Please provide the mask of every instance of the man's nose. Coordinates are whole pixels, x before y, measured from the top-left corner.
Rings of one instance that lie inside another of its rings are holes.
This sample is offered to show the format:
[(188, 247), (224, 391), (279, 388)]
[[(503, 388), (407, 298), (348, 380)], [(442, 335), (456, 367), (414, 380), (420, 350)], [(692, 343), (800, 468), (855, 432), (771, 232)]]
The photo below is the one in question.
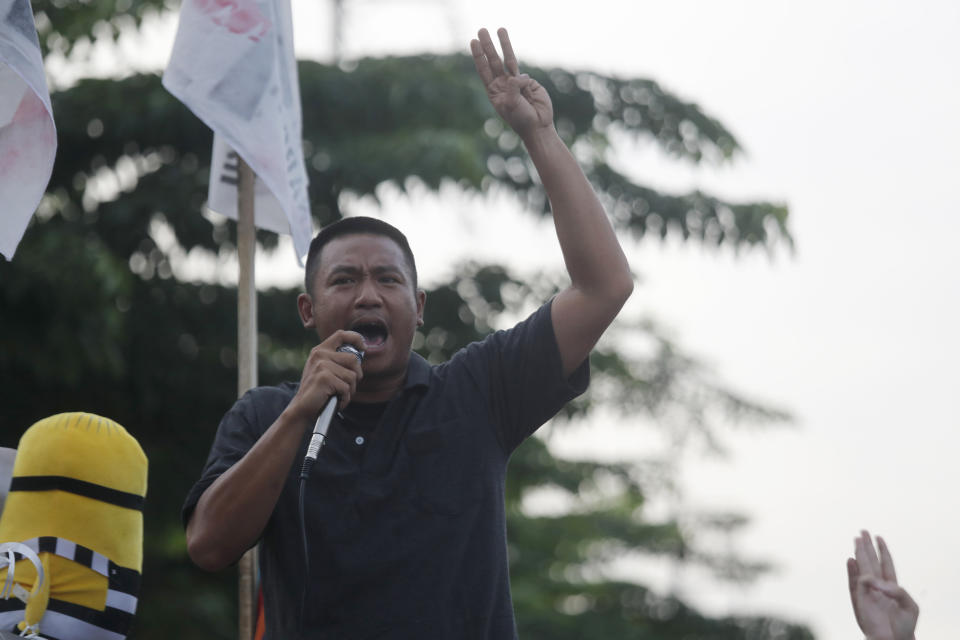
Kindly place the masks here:
[(379, 291), (376, 285), (375, 279), (371, 277), (364, 277), (360, 283), (356, 301), (357, 306), (379, 306), (382, 302)]

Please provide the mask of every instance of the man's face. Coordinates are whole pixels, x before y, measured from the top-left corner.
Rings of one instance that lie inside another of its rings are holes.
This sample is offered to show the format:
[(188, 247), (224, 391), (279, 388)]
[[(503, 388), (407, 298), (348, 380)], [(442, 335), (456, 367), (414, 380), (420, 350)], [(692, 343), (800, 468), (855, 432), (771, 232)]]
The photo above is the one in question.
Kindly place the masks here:
[(303, 295), (298, 303), (304, 327), (315, 328), (322, 341), (338, 329), (355, 331), (364, 336), (366, 347), (363, 363), (364, 378), (405, 374), (406, 368), (415, 331), (422, 323), (425, 294), (421, 291), (414, 291), (411, 271), (399, 246), (389, 237), (370, 234), (353, 234), (335, 238), (323, 247), (318, 268), (307, 297)]

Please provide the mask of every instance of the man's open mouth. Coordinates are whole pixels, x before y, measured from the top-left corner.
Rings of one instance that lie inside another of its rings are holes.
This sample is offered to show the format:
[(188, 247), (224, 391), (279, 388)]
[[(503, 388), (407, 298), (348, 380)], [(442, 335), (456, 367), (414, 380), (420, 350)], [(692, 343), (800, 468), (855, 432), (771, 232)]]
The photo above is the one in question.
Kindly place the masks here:
[(376, 347), (381, 345), (386, 341), (388, 334), (386, 327), (382, 322), (360, 322), (353, 325), (350, 329), (362, 335), (368, 347)]

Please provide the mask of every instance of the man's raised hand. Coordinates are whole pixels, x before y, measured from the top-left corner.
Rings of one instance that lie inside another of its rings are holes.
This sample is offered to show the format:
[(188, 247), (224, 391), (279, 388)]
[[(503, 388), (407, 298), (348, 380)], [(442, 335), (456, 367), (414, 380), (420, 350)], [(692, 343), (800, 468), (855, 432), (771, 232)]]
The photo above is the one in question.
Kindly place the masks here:
[(487, 29), (481, 29), (478, 33), (478, 38), (471, 41), (470, 46), (477, 71), (484, 84), (488, 96), (496, 111), (524, 141), (541, 130), (551, 128), (553, 124), (553, 108), (549, 95), (540, 84), (525, 74), (520, 74), (516, 57), (506, 30), (502, 28), (497, 31), (503, 54), (501, 59)]
[(855, 557), (847, 560), (849, 590), (856, 620), (868, 640), (913, 640), (919, 612), (917, 604), (898, 583), (892, 557), (883, 539), (877, 538), (878, 553), (868, 532), (864, 531), (855, 540)]

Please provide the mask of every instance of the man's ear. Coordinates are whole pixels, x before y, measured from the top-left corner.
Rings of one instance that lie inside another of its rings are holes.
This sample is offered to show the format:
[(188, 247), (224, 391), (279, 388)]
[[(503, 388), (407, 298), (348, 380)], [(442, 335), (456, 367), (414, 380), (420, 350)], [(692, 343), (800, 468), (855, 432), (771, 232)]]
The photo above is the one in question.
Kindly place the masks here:
[(424, 314), (426, 295), (425, 291), (419, 288), (416, 293), (417, 319), (417, 326), (423, 326), (424, 322), (423, 318)]
[(304, 328), (316, 328), (315, 319), (313, 313), (312, 300), (309, 295), (305, 293), (300, 293), (297, 298), (297, 303), (298, 311), (302, 324)]

